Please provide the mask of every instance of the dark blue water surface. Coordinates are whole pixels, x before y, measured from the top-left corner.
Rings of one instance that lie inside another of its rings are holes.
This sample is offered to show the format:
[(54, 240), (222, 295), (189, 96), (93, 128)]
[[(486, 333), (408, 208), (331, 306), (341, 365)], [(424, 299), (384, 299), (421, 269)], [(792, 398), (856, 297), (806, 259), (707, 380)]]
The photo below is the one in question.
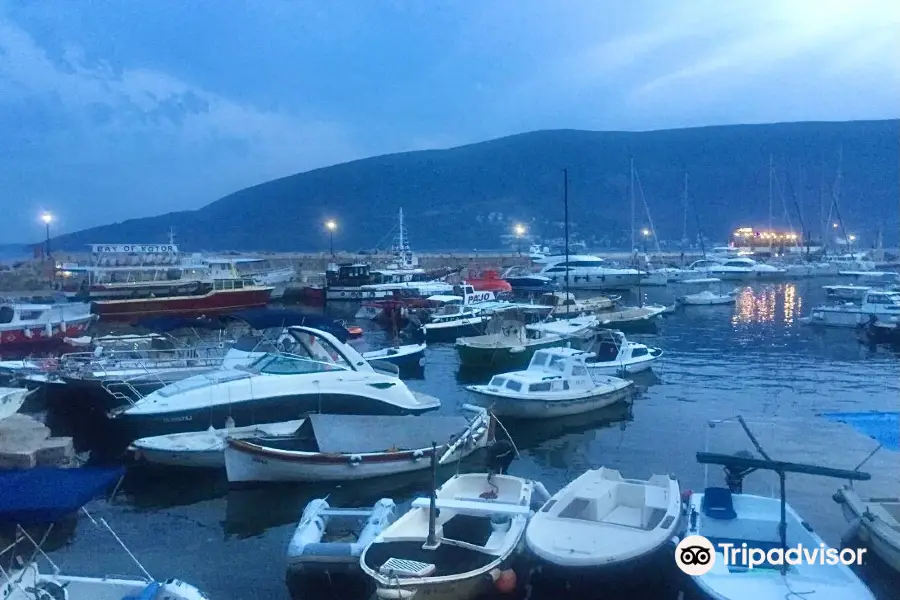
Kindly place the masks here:
[[(521, 454), (511, 467), (511, 473), (541, 480), (552, 493), (589, 467), (606, 466), (618, 469), (627, 477), (645, 478), (654, 473), (675, 473), (684, 488), (702, 489), (706, 470), (695, 462), (695, 453), (706, 448), (729, 451), (750, 446), (734, 424), (709, 429), (708, 420), (743, 415), (772, 456), (852, 469), (876, 444), (845, 425), (826, 424), (817, 411), (896, 410), (900, 401), (900, 357), (889, 349), (861, 346), (852, 330), (816, 330), (797, 321), (824, 298), (820, 280), (800, 283), (758, 284), (745, 288), (734, 307), (689, 307), (666, 317), (658, 335), (634, 337), (666, 351), (655, 370), (636, 379), (641, 390), (632, 407), (611, 408), (601, 414), (539, 424), (510, 431)], [(283, 577), (287, 544), (307, 500), (330, 493), (333, 505), (367, 505), (384, 495), (401, 502), (427, 490), (427, 476), (339, 487), (273, 486), (230, 491), (220, 475), (130, 472), (113, 502), (92, 504), (94, 517), (104, 516), (153, 576), (177, 576), (198, 585), (217, 600), (288, 599)], [(52, 554), (67, 572), (101, 575), (135, 573), (126, 556), (113, 545), (106, 533), (82, 519), (70, 543)], [(794, 475), (788, 479), (788, 499), (827, 542), (838, 545), (846, 524), (831, 495), (841, 481)], [(459, 373), (457, 355), (452, 343), (428, 348), (423, 379), (408, 381), (409, 387), (441, 398), (442, 412), (451, 413), (470, 398), (463, 385), (473, 379)], [(898, 598), (900, 587), (884, 567), (870, 563), (861, 572), (879, 599)], [(596, 591), (597, 598), (677, 598), (678, 583), (623, 592), (618, 586)], [(872, 471), (882, 494), (885, 487), (900, 491), (900, 471)], [(582, 593), (531, 590), (523, 586), (522, 594), (537, 598), (583, 598)], [(367, 332), (360, 346), (379, 348), (386, 334), (376, 329)], [(645, 289), (649, 300), (671, 302), (673, 290)], [(748, 477), (748, 486), (768, 490), (772, 478), (761, 474)], [(709, 483), (722, 484), (720, 470), (709, 468)]]

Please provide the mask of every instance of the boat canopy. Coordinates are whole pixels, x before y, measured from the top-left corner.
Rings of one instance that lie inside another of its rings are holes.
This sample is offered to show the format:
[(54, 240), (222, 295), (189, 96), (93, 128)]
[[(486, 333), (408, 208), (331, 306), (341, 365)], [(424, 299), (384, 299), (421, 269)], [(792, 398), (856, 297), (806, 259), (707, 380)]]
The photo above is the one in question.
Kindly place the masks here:
[(125, 472), (124, 467), (84, 467), (78, 468), (37, 467), (29, 469), (18, 469), (0, 472), (0, 488), (3, 492), (0, 496), (0, 522), (25, 526), (29, 525), (54, 523), (75, 512), (112, 486)]
[(865, 412), (835, 412), (821, 413), (821, 415), (829, 420), (846, 424), (876, 441), (886, 448), (895, 451), (900, 451), (900, 440), (898, 440), (898, 429), (900, 429), (900, 412), (888, 412), (869, 411)]
[(470, 424), (464, 416), (455, 415), (387, 416), (314, 414), (310, 416), (300, 429), (300, 433), (307, 433), (311, 428), (320, 453), (374, 453), (428, 448), (434, 442), (441, 445), (459, 437), (466, 431)]
[(323, 330), (333, 335), (344, 344), (349, 338), (349, 332), (335, 320), (319, 315), (309, 314), (287, 309), (260, 308), (241, 311), (225, 315), (221, 318), (244, 321), (252, 328), (258, 330), (277, 328), (286, 328), (296, 326), (304, 326)]

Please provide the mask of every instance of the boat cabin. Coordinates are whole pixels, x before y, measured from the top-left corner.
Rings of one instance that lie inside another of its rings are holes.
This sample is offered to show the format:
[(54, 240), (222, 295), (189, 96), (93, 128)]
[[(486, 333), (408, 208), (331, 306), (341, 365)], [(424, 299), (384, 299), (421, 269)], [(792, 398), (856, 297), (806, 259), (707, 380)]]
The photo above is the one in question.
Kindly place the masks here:
[(4, 303), (0, 305), (0, 325), (44, 325), (49, 319), (45, 318), (45, 313), (51, 310), (52, 306), (43, 304), (26, 304)]
[(569, 348), (549, 348), (536, 351), (526, 370), (493, 376), (488, 386), (495, 388), (502, 388), (511, 392), (532, 393), (560, 392), (594, 386), (585, 365), (586, 352)]
[(556, 308), (566, 307), (567, 306), (576, 307), (578, 303), (574, 295), (570, 292), (550, 292), (541, 295), (538, 301), (539, 304), (545, 306), (550, 306)]

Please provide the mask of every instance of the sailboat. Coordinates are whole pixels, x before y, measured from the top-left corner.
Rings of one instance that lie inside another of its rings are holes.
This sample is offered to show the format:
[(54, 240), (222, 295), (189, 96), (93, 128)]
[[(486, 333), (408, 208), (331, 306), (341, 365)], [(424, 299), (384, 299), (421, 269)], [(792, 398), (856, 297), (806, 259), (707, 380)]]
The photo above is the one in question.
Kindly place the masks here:
[[(669, 281), (666, 273), (650, 269), (650, 260), (645, 247), (645, 252), (643, 257), (644, 263), (639, 286), (665, 287)], [(632, 158), (630, 169), (630, 180), (629, 191), (631, 206), (631, 228), (632, 254), (637, 264), (637, 249), (635, 245), (635, 184), (636, 172), (634, 166), (634, 162)], [(643, 229), (641, 233), (644, 238), (651, 236), (656, 247), (657, 255), (662, 253), (647, 203), (641, 186), (641, 197), (645, 213), (649, 224), (649, 228)], [(636, 182), (640, 187), (640, 179)]]

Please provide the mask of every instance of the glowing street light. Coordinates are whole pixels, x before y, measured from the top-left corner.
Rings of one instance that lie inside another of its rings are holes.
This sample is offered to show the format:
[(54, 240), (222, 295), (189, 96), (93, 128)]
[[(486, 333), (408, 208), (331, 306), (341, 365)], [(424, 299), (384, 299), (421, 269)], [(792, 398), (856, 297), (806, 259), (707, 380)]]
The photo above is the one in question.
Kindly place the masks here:
[(641, 234), (645, 237), (649, 237), (651, 232), (650, 231), (648, 228), (643, 228)]
[(50, 244), (50, 224), (53, 220), (53, 215), (45, 210), (41, 215), (40, 219), (44, 222), (46, 229), (46, 254), (49, 260), (51, 251)]
[(837, 228), (838, 230), (839, 224), (837, 222), (833, 222), (832, 224), (832, 228), (836, 230)]
[(335, 220), (330, 219), (325, 222), (325, 226), (329, 233), (330, 251), (331, 256), (334, 257), (333, 238), (334, 232), (337, 228), (337, 224)]
[(522, 238), (527, 231), (526, 227), (520, 223), (516, 223), (514, 226), (514, 232), (517, 239), (517, 251), (520, 256), (522, 253), (521, 245), (522, 243)]

